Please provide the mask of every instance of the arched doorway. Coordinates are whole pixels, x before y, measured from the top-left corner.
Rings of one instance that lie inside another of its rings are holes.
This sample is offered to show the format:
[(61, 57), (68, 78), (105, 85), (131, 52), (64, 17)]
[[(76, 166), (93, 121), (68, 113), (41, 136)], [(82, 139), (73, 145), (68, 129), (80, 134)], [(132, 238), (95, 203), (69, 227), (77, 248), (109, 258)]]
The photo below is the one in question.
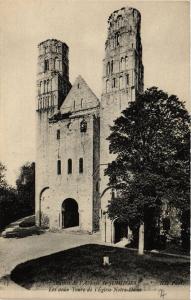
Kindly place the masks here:
[(114, 226), (114, 243), (118, 243), (121, 239), (125, 237), (126, 238), (128, 238), (128, 223), (125, 221), (121, 221), (118, 219), (116, 219), (113, 224)]
[(49, 228), (49, 212), (48, 214), (49, 206), (49, 196), (50, 198), (49, 191), (49, 186), (45, 187), (41, 190), (39, 198), (39, 208), (38, 223), (37, 223), (39, 227), (48, 228)]
[(62, 228), (67, 228), (77, 226), (79, 226), (79, 219), (78, 204), (74, 199), (70, 198), (66, 199), (65, 199), (62, 204)]

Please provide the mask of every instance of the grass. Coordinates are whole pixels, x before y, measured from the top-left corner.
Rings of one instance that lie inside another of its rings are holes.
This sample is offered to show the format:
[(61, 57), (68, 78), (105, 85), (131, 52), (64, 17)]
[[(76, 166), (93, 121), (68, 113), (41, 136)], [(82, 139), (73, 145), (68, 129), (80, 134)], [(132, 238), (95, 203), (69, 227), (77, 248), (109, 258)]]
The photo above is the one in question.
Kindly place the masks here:
[[(147, 284), (189, 284), (189, 262), (183, 259), (180, 259), (169, 257), (162, 255), (150, 255), (138, 256), (137, 254), (126, 249), (110, 247), (111, 246), (89, 245), (74, 248), (66, 251), (60, 252), (37, 259), (18, 265), (11, 273), (11, 279), (15, 281), (18, 284), (28, 289), (40, 287), (47, 288), (53, 285), (55, 286), (71, 284), (80, 285), (84, 282), (87, 284), (111, 284), (112, 281), (115, 284), (134, 282), (135, 286)], [(106, 267), (103, 266), (103, 256), (109, 256), (111, 265)]]

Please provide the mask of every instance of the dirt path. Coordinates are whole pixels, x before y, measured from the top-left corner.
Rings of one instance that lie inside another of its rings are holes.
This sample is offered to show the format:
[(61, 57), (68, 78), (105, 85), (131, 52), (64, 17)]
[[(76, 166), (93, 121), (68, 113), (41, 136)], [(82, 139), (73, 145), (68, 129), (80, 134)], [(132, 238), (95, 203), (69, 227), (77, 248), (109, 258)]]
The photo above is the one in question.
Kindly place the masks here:
[(13, 268), (20, 263), (43, 256), (51, 254), (57, 252), (80, 246), (85, 244), (94, 243), (100, 243), (100, 238), (99, 234), (93, 234), (93, 235), (71, 232), (60, 231), (55, 233), (49, 232), (45, 232), (44, 234), (35, 236), (31, 236), (19, 239), (11, 238), (7, 239), (0, 237), (0, 277), (7, 275), (9, 275)]

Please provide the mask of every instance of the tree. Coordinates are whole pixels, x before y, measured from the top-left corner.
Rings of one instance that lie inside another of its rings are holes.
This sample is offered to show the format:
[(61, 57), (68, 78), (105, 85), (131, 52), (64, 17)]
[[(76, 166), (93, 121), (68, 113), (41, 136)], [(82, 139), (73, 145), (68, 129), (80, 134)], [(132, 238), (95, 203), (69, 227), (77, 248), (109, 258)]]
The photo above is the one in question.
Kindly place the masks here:
[(7, 186), (7, 184), (5, 178), (6, 167), (0, 162), (0, 188), (2, 188), (6, 186)]
[(18, 202), (16, 190), (8, 185), (5, 179), (5, 176), (6, 168), (0, 161), (0, 229), (4, 228), (6, 225), (13, 221), (17, 219), (18, 210), (17, 207)]
[(159, 225), (162, 206), (164, 201), (180, 210), (182, 216), (189, 210), (189, 115), (183, 103), (174, 95), (169, 95), (155, 87), (146, 90), (143, 94), (137, 95), (136, 101), (130, 103), (128, 108), (122, 112), (122, 115), (116, 120), (111, 128), (111, 133), (108, 139), (110, 142), (110, 152), (116, 155), (116, 159), (108, 165), (105, 174), (109, 176), (109, 186), (115, 186), (118, 196), (112, 199), (108, 207), (108, 213), (111, 219), (116, 217), (127, 220), (131, 224), (134, 229), (140, 228), (140, 224), (145, 224), (145, 241), (152, 240), (150, 247), (152, 247), (158, 235), (154, 234), (159, 229)]
[(21, 168), (19, 177), (16, 182), (17, 189), (11, 187), (6, 183), (5, 179), (5, 175), (6, 167), (0, 162), (0, 228), (3, 229), (7, 225), (12, 222), (22, 217), (27, 216), (34, 213), (35, 201), (35, 163), (27, 163), (23, 166)]
[(22, 206), (22, 211), (24, 215), (34, 214), (35, 204), (35, 163), (30, 163), (28, 162), (22, 166), (20, 170), (20, 174), (16, 182), (17, 189), (19, 201), (21, 206)]

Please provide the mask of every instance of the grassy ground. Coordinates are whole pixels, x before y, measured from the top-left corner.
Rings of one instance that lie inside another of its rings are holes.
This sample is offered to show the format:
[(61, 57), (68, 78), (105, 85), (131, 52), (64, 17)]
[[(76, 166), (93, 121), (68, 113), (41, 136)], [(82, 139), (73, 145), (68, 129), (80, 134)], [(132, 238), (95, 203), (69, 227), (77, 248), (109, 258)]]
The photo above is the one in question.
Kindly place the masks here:
[[(129, 284), (133, 282), (135, 286), (140, 285), (138, 286), (165, 284), (189, 284), (189, 261), (160, 255), (150, 255), (138, 256), (136, 253), (126, 249), (116, 248), (108, 246), (92, 245), (86, 245), (80, 247), (74, 248), (66, 251), (60, 252), (24, 263), (17, 266), (13, 271), (10, 278), (25, 288), (31, 288), (42, 287), (47, 288), (53, 285), (55, 286), (71, 284), (75, 284), (75, 286), (81, 285), (83, 282), (87, 284), (109, 284), (112, 282), (118, 284)], [(111, 265), (106, 267), (103, 266), (103, 256), (109, 256)]]

